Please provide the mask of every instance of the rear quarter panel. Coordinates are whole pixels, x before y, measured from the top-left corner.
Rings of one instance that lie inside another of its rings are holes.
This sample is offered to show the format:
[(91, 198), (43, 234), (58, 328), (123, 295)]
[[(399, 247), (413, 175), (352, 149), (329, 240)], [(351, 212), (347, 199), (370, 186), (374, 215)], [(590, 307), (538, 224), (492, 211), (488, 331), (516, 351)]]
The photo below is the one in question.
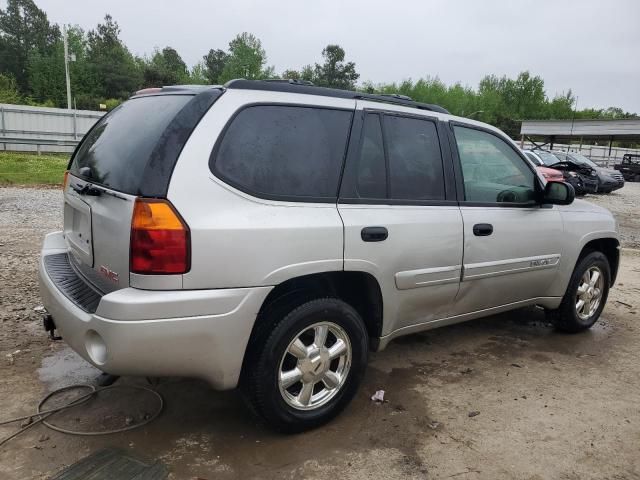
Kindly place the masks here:
[(343, 226), (335, 203), (305, 203), (264, 200), (250, 196), (226, 184), (213, 175), (207, 164), (215, 143), (228, 121), (239, 108), (252, 103), (281, 103), (301, 105), (312, 105), (354, 109), (355, 100), (242, 90), (228, 90), (213, 106), (194, 131), (179, 158), (170, 183), (168, 197), (183, 217), (191, 230), (192, 248), (191, 270), (183, 276), (183, 289), (248, 287), (276, 285), (292, 277), (320, 272), (343, 270)]

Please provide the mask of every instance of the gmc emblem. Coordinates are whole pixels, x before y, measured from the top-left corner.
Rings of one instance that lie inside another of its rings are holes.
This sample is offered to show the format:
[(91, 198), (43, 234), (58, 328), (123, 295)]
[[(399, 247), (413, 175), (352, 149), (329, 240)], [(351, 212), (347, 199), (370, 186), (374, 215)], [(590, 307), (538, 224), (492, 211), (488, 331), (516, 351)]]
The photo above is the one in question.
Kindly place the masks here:
[(106, 266), (102, 265), (101, 265), (99, 269), (100, 273), (106, 278), (111, 281), (115, 283), (118, 283), (119, 279), (118, 277), (118, 273), (111, 270)]

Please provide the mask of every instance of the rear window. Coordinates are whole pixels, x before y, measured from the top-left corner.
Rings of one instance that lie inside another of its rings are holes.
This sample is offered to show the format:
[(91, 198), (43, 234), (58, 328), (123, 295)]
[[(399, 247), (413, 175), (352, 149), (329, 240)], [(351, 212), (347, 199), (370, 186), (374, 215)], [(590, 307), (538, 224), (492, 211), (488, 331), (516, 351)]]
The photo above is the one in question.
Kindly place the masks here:
[(311, 201), (335, 200), (353, 112), (325, 108), (269, 105), (259, 105), (246, 108), (237, 115), (227, 129), (217, 149), (213, 153), (211, 167), (215, 174), (234, 187), (260, 197), (280, 199), (298, 199)]
[[(139, 194), (145, 181), (145, 170), (160, 139), (170, 123), (178, 113), (194, 96), (188, 95), (158, 95), (131, 99), (100, 119), (93, 129), (86, 135), (74, 156), (70, 166), (70, 173), (88, 180), (125, 193)], [(162, 173), (170, 176), (171, 171)]]

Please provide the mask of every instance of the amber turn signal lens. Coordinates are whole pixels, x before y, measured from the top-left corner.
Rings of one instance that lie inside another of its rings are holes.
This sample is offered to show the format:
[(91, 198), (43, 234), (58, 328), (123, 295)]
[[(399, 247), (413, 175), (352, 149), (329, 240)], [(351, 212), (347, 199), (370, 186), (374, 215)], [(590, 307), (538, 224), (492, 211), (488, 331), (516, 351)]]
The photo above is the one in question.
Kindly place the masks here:
[(66, 190), (68, 180), (69, 172), (68, 170), (64, 172), (63, 181), (63, 191)]

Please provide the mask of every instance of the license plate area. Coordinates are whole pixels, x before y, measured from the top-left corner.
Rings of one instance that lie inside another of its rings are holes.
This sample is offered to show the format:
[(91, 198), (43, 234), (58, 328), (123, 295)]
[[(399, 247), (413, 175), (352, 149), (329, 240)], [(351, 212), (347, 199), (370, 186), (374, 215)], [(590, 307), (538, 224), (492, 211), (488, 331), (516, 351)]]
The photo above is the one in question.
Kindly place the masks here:
[(93, 246), (91, 216), (91, 207), (81, 199), (72, 194), (65, 195), (64, 216), (64, 230), (65, 238), (72, 254), (77, 261), (93, 267)]

